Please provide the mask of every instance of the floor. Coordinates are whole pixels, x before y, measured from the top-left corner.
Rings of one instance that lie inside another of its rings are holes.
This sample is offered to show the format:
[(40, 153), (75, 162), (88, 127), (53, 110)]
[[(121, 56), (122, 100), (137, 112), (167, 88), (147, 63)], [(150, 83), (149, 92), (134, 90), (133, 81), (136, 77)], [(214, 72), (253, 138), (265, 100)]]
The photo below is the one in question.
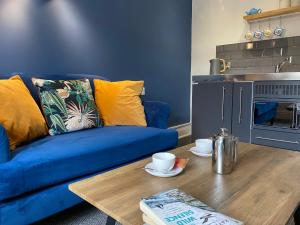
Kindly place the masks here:
[(76, 206), (57, 214), (39, 222), (34, 224), (35, 225), (122, 225), (112, 220), (114, 219), (109, 218), (103, 213), (91, 205), (87, 203), (83, 203), (77, 206)]
[[(112, 219), (107, 217), (104, 213), (100, 212), (99, 210), (92, 206), (87, 203), (83, 203), (70, 209), (64, 211), (51, 217), (39, 222), (34, 224), (35, 225), (121, 225), (120, 223), (116, 222)], [(300, 207), (295, 214), (295, 221), (294, 223), (294, 218), (291, 218), (291, 219), (287, 225), (300, 225)]]

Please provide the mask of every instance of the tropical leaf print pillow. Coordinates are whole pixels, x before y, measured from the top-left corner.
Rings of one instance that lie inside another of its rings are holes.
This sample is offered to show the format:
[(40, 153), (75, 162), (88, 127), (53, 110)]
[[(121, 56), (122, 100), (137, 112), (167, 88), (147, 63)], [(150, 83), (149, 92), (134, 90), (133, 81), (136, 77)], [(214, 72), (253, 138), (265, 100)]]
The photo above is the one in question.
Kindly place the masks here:
[(49, 127), (49, 131), (50, 135), (54, 135), (101, 126), (101, 122), (94, 100), (90, 83), (88, 79), (80, 80), (47, 80), (32, 78), (33, 84), (39, 88), (39, 94), (43, 111)]

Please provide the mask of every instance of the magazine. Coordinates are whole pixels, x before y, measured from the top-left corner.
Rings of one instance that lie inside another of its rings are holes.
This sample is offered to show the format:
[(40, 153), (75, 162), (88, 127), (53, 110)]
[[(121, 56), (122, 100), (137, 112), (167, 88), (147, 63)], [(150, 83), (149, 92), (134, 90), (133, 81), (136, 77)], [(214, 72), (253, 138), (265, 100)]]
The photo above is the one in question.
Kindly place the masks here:
[(178, 189), (173, 189), (168, 191), (157, 194), (147, 198), (143, 198), (140, 202), (140, 208), (144, 214), (152, 220), (155, 224), (160, 225), (198, 225), (202, 224), (207, 225), (241, 225), (244, 223), (227, 216), (217, 212), (202, 202), (189, 195), (182, 191)]

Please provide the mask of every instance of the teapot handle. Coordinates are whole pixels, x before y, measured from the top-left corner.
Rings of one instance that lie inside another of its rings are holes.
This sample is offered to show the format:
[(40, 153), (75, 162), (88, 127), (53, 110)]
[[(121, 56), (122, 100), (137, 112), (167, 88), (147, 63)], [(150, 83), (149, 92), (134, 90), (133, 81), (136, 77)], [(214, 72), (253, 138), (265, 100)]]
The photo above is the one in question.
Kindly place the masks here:
[(226, 71), (226, 61), (224, 59), (220, 59), (220, 61), (221, 61), (223, 65), (223, 69), (219, 71), (221, 72), (219, 73), (222, 73)]

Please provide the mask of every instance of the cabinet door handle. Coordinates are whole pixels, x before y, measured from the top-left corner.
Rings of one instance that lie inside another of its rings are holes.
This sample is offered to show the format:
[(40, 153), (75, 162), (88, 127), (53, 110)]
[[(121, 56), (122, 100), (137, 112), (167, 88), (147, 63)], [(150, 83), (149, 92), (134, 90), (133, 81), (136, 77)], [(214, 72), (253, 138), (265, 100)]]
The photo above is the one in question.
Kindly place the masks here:
[(225, 92), (226, 90), (224, 86), (222, 88), (222, 101), (221, 105), (222, 115), (221, 116), (223, 122), (224, 120), (224, 108), (225, 96)]
[(198, 82), (192, 82), (192, 85), (198, 85), (200, 83)]
[(293, 114), (292, 123), (291, 127), (297, 129), (298, 127), (298, 117), (297, 119), (298, 115), (297, 104), (293, 104)]
[(243, 93), (243, 89), (241, 86), (240, 88), (239, 103), (239, 114), (238, 123), (241, 124), (242, 116), (242, 101)]
[(299, 144), (299, 142), (297, 141), (291, 141), (276, 139), (271, 138), (259, 137), (254, 137), (257, 139), (265, 140), (274, 141), (286, 143)]
[(292, 108), (293, 106), (292, 112), (293, 114), (292, 119), (292, 123), (291, 127), (294, 128), (295, 126), (294, 116), (295, 114), (295, 108), (293, 104)]

